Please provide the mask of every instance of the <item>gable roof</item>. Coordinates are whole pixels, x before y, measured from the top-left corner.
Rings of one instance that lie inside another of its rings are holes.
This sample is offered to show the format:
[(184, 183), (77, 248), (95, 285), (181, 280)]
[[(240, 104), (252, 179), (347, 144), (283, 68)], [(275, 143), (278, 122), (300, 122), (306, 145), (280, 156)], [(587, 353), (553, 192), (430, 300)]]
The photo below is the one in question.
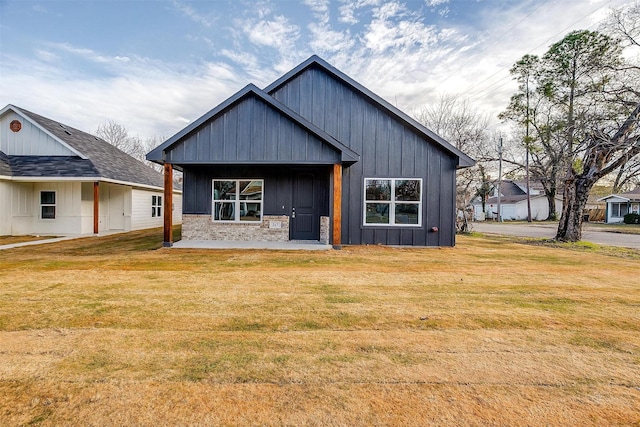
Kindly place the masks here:
[(9, 104), (0, 112), (0, 116), (10, 110), (29, 121), (76, 154), (78, 156), (8, 156), (4, 154), (0, 159), (0, 176), (2, 171), (9, 172), (8, 176), (23, 177), (55, 177), (98, 178), (136, 185), (148, 186), (156, 188), (163, 188), (163, 175), (100, 138), (80, 130), (18, 107)]
[(367, 98), (381, 106), (398, 119), (406, 124), (423, 136), (431, 140), (446, 151), (454, 155), (458, 158), (458, 168), (463, 168), (473, 166), (476, 162), (454, 146), (432, 131), (393, 105), (334, 67), (315, 54), (314, 55), (266, 87), (264, 91), (271, 94), (303, 72), (310, 67), (318, 67), (340, 81)]
[(359, 154), (349, 148), (323, 130), (299, 115), (289, 108), (254, 85), (250, 84), (196, 120), (147, 154), (146, 158), (151, 161), (162, 164), (165, 159), (164, 154), (182, 141), (201, 126), (220, 115), (226, 112), (239, 102), (252, 96), (256, 97), (284, 116), (291, 120), (306, 131), (314, 135), (326, 144), (340, 153), (342, 161), (346, 163), (351, 163), (359, 161)]
[(609, 199), (614, 199), (616, 198), (620, 200), (627, 201), (627, 202), (631, 201), (635, 202), (640, 201), (640, 186), (637, 186), (636, 188), (630, 191), (622, 193), (616, 194), (612, 194), (598, 199), (598, 201), (605, 201)]

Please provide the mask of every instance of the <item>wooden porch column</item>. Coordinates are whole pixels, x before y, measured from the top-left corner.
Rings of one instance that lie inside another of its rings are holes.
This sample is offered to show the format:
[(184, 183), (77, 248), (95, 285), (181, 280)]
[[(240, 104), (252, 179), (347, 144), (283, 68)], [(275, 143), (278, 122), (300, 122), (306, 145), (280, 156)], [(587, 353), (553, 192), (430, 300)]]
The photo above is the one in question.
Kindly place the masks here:
[(172, 207), (173, 203), (172, 199), (173, 191), (173, 171), (172, 164), (166, 162), (164, 165), (164, 238), (163, 247), (171, 247), (173, 242), (172, 235)]
[(333, 204), (332, 227), (332, 245), (334, 249), (341, 249), (341, 217), (342, 195), (342, 164), (333, 164)]
[(99, 182), (94, 182), (93, 185), (93, 233), (98, 235), (99, 231)]

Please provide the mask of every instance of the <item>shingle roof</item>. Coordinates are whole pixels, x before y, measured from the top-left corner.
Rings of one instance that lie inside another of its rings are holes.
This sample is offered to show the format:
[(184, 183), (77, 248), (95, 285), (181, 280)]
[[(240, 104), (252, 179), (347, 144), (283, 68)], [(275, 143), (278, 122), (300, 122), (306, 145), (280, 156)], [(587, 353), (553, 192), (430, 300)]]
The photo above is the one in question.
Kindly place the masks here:
[(626, 196), (636, 196), (640, 195), (640, 185), (638, 186), (632, 190), (624, 193), (622, 193), (619, 195)]
[(511, 181), (502, 181), (500, 185), (500, 193), (504, 196), (525, 196), (526, 199), (526, 192), (521, 189), (515, 182)]
[[(18, 107), (10, 106), (17, 112), (27, 117), (86, 158), (58, 156), (6, 156), (13, 176), (35, 176), (96, 177), (135, 184), (163, 188), (163, 176), (153, 169), (101, 139), (95, 136), (80, 130)], [(0, 172), (4, 168), (0, 160)]]
[(10, 176), (12, 175), (12, 171), (10, 166), (8, 162), (8, 158), (5, 154), (0, 151), (0, 176)]
[(99, 174), (90, 160), (81, 158), (77, 156), (8, 156), (8, 164), (10, 168), (10, 175), (24, 177), (99, 177)]

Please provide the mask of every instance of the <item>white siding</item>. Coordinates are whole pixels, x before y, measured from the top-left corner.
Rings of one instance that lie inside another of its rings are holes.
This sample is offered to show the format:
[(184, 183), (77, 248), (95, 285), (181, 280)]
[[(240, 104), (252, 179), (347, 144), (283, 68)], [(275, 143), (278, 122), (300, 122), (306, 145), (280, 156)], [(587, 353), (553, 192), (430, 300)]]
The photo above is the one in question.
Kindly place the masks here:
[(34, 206), (34, 194), (33, 183), (13, 183), (11, 192), (12, 226), (11, 235), (17, 235), (32, 234), (34, 216), (37, 212)]
[[(50, 136), (32, 123), (12, 111), (8, 111), (5, 115), (0, 118), (0, 150), (9, 155), (30, 155), (53, 156), (70, 156), (76, 154)], [(13, 120), (19, 120), (22, 125), (22, 129), (18, 132), (12, 132), (9, 126)]]
[[(59, 235), (80, 234), (81, 200), (81, 186), (79, 182), (44, 182), (40, 183), (12, 183), (12, 220), (11, 218), (12, 228), (11, 234), (16, 235), (34, 234), (51, 235)], [(41, 219), (40, 191), (54, 191), (56, 195), (56, 210), (55, 219)]]
[(94, 182), (82, 182), (81, 185), (81, 226), (80, 224), (82, 234), (86, 234), (93, 233), (93, 190)]
[[(164, 217), (163, 213), (158, 217), (152, 217), (152, 196), (161, 196), (164, 200), (164, 195), (162, 191), (153, 191), (137, 189), (132, 189), (131, 225), (131, 229), (136, 230), (148, 228), (162, 227), (164, 222)], [(173, 198), (173, 224), (179, 224), (182, 222), (182, 196), (174, 193)]]
[[(58, 235), (81, 234), (81, 184), (78, 182), (69, 182), (47, 183), (34, 183), (33, 204), (35, 208), (33, 227), (33, 233), (40, 234), (51, 234)], [(56, 212), (55, 219), (42, 219), (40, 213), (40, 191), (56, 191)]]
[(174, 225), (178, 224), (182, 224), (182, 194), (174, 194), (173, 197), (173, 223)]
[(11, 235), (12, 233), (12, 186), (10, 182), (0, 180), (0, 235)]

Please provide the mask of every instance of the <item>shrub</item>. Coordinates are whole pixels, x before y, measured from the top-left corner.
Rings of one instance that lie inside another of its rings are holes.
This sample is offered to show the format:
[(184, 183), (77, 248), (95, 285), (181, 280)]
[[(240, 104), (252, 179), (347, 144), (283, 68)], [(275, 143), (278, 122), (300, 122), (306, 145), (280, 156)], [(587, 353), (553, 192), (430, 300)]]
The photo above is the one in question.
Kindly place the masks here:
[(630, 213), (625, 215), (624, 214), (623, 222), (626, 224), (640, 224), (640, 214), (634, 213)]

